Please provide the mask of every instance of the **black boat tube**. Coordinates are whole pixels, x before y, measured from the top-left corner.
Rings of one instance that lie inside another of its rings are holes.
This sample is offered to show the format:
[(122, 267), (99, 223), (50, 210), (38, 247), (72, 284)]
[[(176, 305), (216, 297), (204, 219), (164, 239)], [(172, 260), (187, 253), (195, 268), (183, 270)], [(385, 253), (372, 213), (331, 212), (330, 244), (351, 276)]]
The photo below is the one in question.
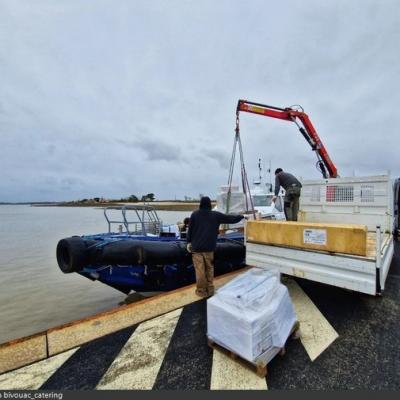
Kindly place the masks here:
[[(191, 254), (186, 251), (186, 243), (182, 241), (157, 241), (135, 240), (120, 240), (111, 242), (103, 243), (93, 240), (86, 240), (77, 236), (60, 240), (57, 246), (57, 262), (63, 273), (79, 272), (85, 267), (91, 265), (99, 266), (108, 265), (147, 265), (151, 266), (179, 264), (182, 265), (191, 265)], [(237, 261), (239, 263), (243, 261), (245, 256), (245, 249), (242, 243), (230, 241), (222, 241), (217, 243), (215, 254), (215, 261)]]

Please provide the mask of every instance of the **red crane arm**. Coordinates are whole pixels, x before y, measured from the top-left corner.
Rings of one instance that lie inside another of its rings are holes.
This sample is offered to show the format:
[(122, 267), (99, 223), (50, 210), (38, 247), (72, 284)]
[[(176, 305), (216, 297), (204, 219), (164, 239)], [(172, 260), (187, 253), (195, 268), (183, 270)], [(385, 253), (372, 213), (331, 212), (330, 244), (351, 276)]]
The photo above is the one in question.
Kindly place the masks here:
[[(244, 100), (239, 100), (237, 107), (237, 116), (241, 110), (242, 111), (284, 120), (294, 122), (298, 127), (303, 136), (311, 146), (312, 150), (316, 152), (318, 159), (319, 166), (324, 177), (334, 178), (338, 177), (337, 169), (328, 154), (326, 149), (321, 140), (307, 114), (301, 111), (290, 108), (281, 108), (252, 102)], [(301, 122), (302, 126), (299, 124), (298, 119)]]

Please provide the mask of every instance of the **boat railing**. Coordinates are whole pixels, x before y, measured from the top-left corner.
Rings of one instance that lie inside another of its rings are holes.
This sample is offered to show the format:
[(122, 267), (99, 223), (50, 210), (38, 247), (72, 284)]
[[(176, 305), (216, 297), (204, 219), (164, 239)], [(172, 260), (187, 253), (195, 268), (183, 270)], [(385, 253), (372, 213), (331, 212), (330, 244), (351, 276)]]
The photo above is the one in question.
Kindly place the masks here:
[[(108, 232), (111, 233), (113, 224), (118, 224), (119, 231), (122, 233), (124, 231), (129, 234), (138, 235), (146, 235), (150, 234), (159, 235), (162, 230), (162, 221), (160, 220), (154, 207), (146, 205), (131, 205), (127, 206), (113, 206), (104, 208), (104, 215), (108, 225)], [(121, 211), (121, 217), (118, 219), (114, 219), (110, 214), (111, 210)]]

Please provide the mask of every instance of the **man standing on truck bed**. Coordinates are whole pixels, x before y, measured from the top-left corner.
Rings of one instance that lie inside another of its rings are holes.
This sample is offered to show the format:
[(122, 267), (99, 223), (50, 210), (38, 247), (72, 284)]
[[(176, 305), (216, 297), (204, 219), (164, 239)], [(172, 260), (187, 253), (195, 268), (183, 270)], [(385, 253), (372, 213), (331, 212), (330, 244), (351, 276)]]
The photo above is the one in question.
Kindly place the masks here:
[(299, 208), (299, 200), (302, 186), (300, 182), (291, 174), (283, 171), (282, 168), (277, 168), (275, 172), (275, 195), (273, 201), (277, 198), (281, 185), (285, 190), (284, 209), (286, 220), (291, 221), (297, 221), (297, 216)]
[(214, 292), (213, 277), (214, 279), (214, 252), (216, 248), (217, 238), (219, 231), (219, 227), (221, 223), (232, 224), (237, 223), (245, 217), (242, 215), (228, 215), (215, 211), (211, 211), (211, 201), (209, 197), (202, 197), (200, 201), (199, 209), (193, 212), (190, 218), (187, 234), (187, 250), (191, 253), (196, 275), (196, 294), (201, 297), (213, 296)]

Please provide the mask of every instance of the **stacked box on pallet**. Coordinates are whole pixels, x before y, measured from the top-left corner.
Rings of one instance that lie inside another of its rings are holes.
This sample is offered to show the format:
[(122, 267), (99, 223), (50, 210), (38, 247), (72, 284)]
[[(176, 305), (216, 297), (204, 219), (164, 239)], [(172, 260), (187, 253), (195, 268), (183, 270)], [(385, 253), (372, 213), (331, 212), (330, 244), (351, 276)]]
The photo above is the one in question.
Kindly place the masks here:
[(261, 355), (263, 361), (267, 363), (275, 356), (284, 345), (296, 321), (294, 310), (287, 288), (280, 283), (280, 276), (278, 272), (254, 268), (239, 276), (217, 291), (215, 295), (207, 301), (207, 334), (209, 339), (249, 361), (254, 363)]

